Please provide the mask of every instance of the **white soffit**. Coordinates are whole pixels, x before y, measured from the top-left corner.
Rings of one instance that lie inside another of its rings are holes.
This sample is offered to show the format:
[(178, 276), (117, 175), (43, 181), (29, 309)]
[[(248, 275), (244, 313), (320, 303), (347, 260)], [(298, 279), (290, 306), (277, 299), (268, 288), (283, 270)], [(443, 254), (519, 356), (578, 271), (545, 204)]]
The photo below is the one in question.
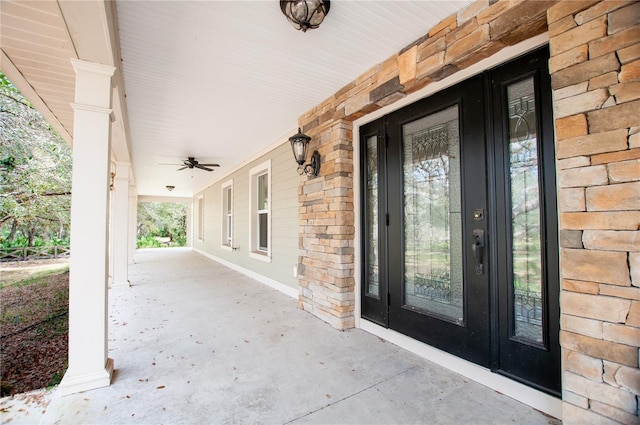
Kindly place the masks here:
[(32, 2), (24, 1), (0, 0), (0, 46), (2, 50), (0, 69), (31, 101), (66, 140), (70, 143), (73, 130), (73, 112), (71, 105), (74, 99), (75, 75), (69, 59), (77, 56), (68, 34), (57, 2), (49, 1)]
[[(167, 196), (166, 185), (177, 186), (170, 196), (190, 196), (267, 147), (286, 140), (296, 129), (298, 117), (330, 96), (373, 66), (382, 62), (425, 34), (440, 21), (473, 2), (467, 1), (333, 1), (328, 16), (319, 28), (305, 33), (295, 30), (281, 13), (278, 1), (147, 1), (117, 0), (117, 15), (129, 124), (138, 194)], [(211, 173), (199, 170), (176, 171), (177, 167), (158, 163), (177, 163), (191, 155), (203, 162), (218, 162), (221, 168)]]

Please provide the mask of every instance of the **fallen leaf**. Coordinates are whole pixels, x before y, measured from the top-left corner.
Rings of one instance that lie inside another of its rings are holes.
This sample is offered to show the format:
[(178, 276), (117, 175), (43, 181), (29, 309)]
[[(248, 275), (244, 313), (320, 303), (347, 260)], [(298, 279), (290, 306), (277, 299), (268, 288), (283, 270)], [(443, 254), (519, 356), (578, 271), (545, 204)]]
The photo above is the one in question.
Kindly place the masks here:
[(326, 398), (330, 399), (332, 396), (330, 394), (326, 394)]
[(155, 389), (163, 389), (166, 387), (163, 385), (159, 386)]

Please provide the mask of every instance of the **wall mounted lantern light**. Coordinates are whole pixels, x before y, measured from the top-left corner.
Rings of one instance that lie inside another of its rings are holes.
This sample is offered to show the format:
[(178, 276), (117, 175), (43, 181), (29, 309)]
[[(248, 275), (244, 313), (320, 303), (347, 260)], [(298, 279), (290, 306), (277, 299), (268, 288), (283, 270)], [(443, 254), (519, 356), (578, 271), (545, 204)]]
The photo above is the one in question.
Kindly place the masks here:
[(300, 127), (297, 134), (289, 138), (291, 145), (294, 157), (299, 166), (298, 167), (298, 172), (300, 175), (305, 174), (309, 176), (318, 176), (320, 169), (320, 155), (317, 150), (313, 152), (310, 163), (305, 164), (307, 148), (308, 144), (311, 139), (310, 137), (302, 133)]
[(313, 29), (318, 28), (328, 13), (330, 8), (330, 0), (280, 0), (280, 6), (283, 13), (296, 29), (301, 30), (305, 32), (309, 29)]

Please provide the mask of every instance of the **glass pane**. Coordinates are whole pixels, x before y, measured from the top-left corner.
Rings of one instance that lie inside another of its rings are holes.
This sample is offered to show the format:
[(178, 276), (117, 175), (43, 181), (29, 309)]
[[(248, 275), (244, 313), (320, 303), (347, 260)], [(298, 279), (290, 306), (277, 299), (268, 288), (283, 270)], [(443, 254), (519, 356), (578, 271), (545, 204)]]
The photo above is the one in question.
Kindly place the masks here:
[(258, 210), (268, 210), (268, 174), (263, 174), (258, 177)]
[(536, 342), (542, 342), (542, 301), (541, 251), (538, 164), (534, 86), (533, 77), (508, 86), (507, 91), (509, 126), (510, 180), (511, 203), (512, 255), (513, 284), (514, 336)]
[(366, 294), (379, 298), (379, 252), (378, 229), (378, 220), (379, 216), (378, 207), (378, 150), (377, 146), (378, 140), (378, 136), (371, 136), (366, 141), (366, 230), (367, 234), (366, 238), (367, 244), (366, 248), (367, 258), (367, 277)]
[(232, 195), (231, 188), (227, 188), (226, 191), (226, 210), (227, 214), (231, 214), (232, 203), (231, 196)]
[(460, 324), (464, 322), (463, 311), (462, 244), (460, 147), (457, 105), (403, 126), (404, 218), (404, 263), (405, 267), (404, 286), (404, 300), (405, 306)]
[(260, 213), (258, 218), (259, 230), (258, 228), (259, 236), (259, 242), (258, 249), (262, 251), (268, 251), (268, 213)]

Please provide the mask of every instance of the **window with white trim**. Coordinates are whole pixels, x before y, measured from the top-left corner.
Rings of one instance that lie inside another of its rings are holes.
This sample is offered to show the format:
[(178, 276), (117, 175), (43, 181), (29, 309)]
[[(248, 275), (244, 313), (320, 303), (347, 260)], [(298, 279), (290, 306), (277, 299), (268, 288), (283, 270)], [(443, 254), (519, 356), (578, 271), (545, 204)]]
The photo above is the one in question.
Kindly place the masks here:
[(198, 240), (203, 241), (204, 239), (204, 195), (200, 195), (198, 198), (198, 223), (197, 234)]
[(231, 249), (233, 245), (233, 181), (230, 180), (221, 185), (222, 201), (221, 203), (222, 207), (222, 222), (221, 243), (224, 249), (225, 248)]
[(271, 212), (271, 204), (270, 200), (271, 192), (271, 164), (270, 160), (255, 167), (250, 170), (250, 194), (251, 198), (250, 203), (251, 213), (250, 220), (250, 256), (270, 262)]

